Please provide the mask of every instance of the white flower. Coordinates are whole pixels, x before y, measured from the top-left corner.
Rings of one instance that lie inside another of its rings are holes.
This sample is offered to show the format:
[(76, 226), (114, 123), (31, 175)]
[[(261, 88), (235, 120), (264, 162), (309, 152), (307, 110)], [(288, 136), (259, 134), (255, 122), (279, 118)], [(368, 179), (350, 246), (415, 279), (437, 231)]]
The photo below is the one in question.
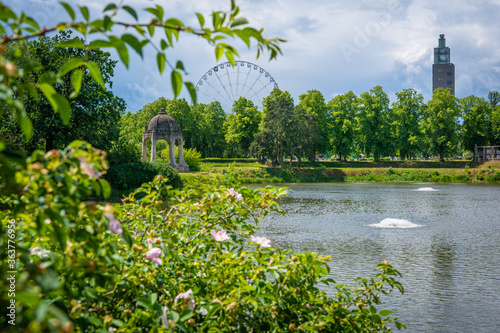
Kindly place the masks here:
[(112, 232), (117, 234), (121, 234), (123, 232), (120, 222), (115, 218), (113, 214), (107, 213), (103, 214), (108, 218), (109, 222), (108, 229)]
[(259, 245), (263, 248), (270, 247), (270, 244), (271, 240), (267, 238), (263, 237), (261, 237), (251, 236), (251, 241), (254, 242)]
[(187, 301), (187, 308), (190, 310), (194, 310), (195, 306), (196, 303), (194, 299), (191, 299), (190, 295), (194, 294), (193, 293), (192, 289), (189, 289), (187, 292), (178, 294), (175, 298), (174, 301), (175, 303), (178, 299), (182, 299), (186, 301)]
[(242, 195), (238, 192), (235, 191), (234, 188), (230, 188), (228, 191), (229, 195), (234, 197), (236, 201), (238, 201), (243, 200), (243, 199)]
[(44, 258), (48, 257), (48, 253), (50, 253), (51, 252), (45, 249), (44, 250), (40, 250), (38, 246), (33, 247), (35, 248), (30, 249), (30, 255), (36, 255), (40, 257), (40, 258)]
[(217, 232), (214, 231), (216, 230), (211, 230), (211, 232), (210, 233), (215, 240), (220, 242), (223, 241), (229, 240), (230, 238), (227, 234), (227, 233), (224, 229)]

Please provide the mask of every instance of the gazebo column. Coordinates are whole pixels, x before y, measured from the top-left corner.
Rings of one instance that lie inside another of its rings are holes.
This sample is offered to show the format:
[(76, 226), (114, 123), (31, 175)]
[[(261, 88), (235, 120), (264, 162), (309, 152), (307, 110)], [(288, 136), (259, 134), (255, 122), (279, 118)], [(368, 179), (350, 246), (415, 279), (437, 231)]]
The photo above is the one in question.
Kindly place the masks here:
[(142, 160), (145, 161), (147, 160), (147, 145), (148, 139), (143, 137), (142, 144)]
[(175, 140), (170, 139), (169, 142), (169, 153), (170, 165), (175, 168), (176, 167), (175, 154)]
[(182, 172), (187, 172), (189, 171), (189, 167), (185, 161), (183, 155), (183, 141), (181, 136), (179, 139), (179, 165), (181, 166), (182, 170)]
[(151, 162), (156, 162), (156, 139), (157, 138), (153, 137), (151, 151)]

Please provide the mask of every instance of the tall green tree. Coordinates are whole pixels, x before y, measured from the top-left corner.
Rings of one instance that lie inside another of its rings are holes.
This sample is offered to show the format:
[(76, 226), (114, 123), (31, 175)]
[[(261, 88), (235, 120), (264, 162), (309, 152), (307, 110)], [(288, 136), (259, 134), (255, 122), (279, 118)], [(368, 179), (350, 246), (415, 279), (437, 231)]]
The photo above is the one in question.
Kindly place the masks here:
[(359, 98), (351, 91), (350, 91), (343, 95), (338, 95), (328, 102), (327, 106), (331, 116), (331, 121), (329, 134), (330, 136), (330, 141), (334, 153), (339, 155), (340, 159), (344, 158), (345, 161), (354, 148), (354, 143), (357, 133), (357, 129), (359, 106)]
[(292, 157), (297, 155), (297, 167), (300, 168), (300, 160), (304, 157), (310, 160), (314, 160), (316, 152), (316, 143), (321, 141), (318, 123), (312, 114), (306, 112), (300, 105), (296, 105), (292, 112), (288, 128), (288, 141), (287, 145), (290, 153), (290, 169), (292, 166)]
[(405, 89), (400, 92), (396, 93), (397, 100), (392, 105), (390, 113), (390, 127), (391, 141), (393, 142), (394, 146), (399, 152), (400, 159), (403, 160), (418, 151), (418, 141), (421, 135), (419, 126), (422, 116), (423, 96), (413, 89)]
[(199, 127), (199, 139), (195, 148), (201, 153), (203, 157), (223, 157), (226, 146), (225, 137), (225, 130), (224, 126), (227, 116), (219, 102), (215, 101), (208, 104), (198, 104), (192, 107), (195, 113), (201, 115), (201, 123)]
[(490, 133), (489, 137), (489, 141), (490, 145), (500, 145), (500, 105), (498, 105), (492, 110), (491, 115)]
[(373, 154), (375, 161), (378, 161), (382, 156), (384, 154), (390, 151), (390, 136), (389, 113), (389, 100), (388, 96), (383, 90), (381, 86), (376, 86), (368, 92), (361, 94), (360, 99), (361, 103), (360, 116), (360, 131), (361, 135), (367, 155)]
[(227, 118), (225, 125), (226, 131), (225, 137), (229, 152), (233, 157), (241, 153), (244, 157), (248, 156), (250, 146), (254, 139), (254, 135), (258, 132), (262, 116), (260, 111), (254, 105), (252, 101), (241, 96), (233, 105), (232, 112)]
[(181, 129), (183, 137), (184, 145), (187, 148), (195, 148), (201, 140), (200, 135), (200, 128), (202, 120), (201, 112), (195, 112), (196, 110), (192, 109), (188, 102), (184, 98), (171, 100), (170, 102), (165, 110), (168, 115), (174, 118)]
[(293, 99), (289, 92), (279, 90), (278, 88), (274, 88), (270, 94), (263, 99), (263, 116), (262, 118), (261, 129), (271, 134), (270, 140), (272, 141), (275, 147), (274, 151), (276, 155), (276, 158), (281, 168), (283, 168), (283, 164), (284, 154), (286, 150), (286, 140), (295, 134), (288, 129), (290, 120), (294, 107)]
[(316, 153), (321, 154), (327, 153), (328, 149), (330, 121), (330, 115), (327, 109), (326, 103), (324, 97), (320, 91), (316, 90), (310, 90), (305, 94), (299, 95), (299, 104), (308, 114), (312, 114), (317, 123), (319, 131), (318, 135), (320, 139), (314, 143), (315, 147)]
[(469, 151), (474, 151), (474, 146), (476, 145), (483, 146), (489, 144), (489, 137), (490, 117), (491, 119), (489, 104), (484, 98), (480, 98), (472, 95), (471, 96), (465, 97), (459, 100), (459, 111), (462, 119), (461, 132), (462, 147)]
[[(62, 77), (59, 83), (54, 86), (55, 92), (69, 99), (72, 111), (68, 124), (64, 124), (60, 116), (54, 113), (49, 99), (41, 94), (38, 99), (30, 95), (22, 94), (17, 96), (23, 104), (30, 106), (25, 110), (33, 125), (33, 134), (30, 140), (23, 145), (22, 150), (31, 151), (38, 149), (49, 150), (55, 148), (62, 148), (77, 139), (86, 141), (99, 148), (105, 150), (110, 149), (112, 142), (117, 140), (119, 134), (118, 123), (125, 109), (125, 104), (124, 100), (113, 95), (112, 91), (102, 89), (99, 83), (95, 81), (88, 70), (75, 69), (70, 71)], [(98, 50), (85, 50), (77, 48), (57, 48), (56, 45), (71, 38), (70, 32), (62, 32), (54, 37), (41, 37), (36, 40), (25, 42), (20, 46), (22, 54), (16, 61), (16, 65), (20, 67), (36, 63), (43, 66), (43, 71), (39, 70), (26, 74), (21, 81), (40, 81), (49, 80), (45, 71), (57, 71), (65, 63), (70, 60), (82, 60), (94, 62), (99, 68), (105, 85), (112, 89), (112, 79), (117, 61), (112, 60), (109, 53)], [(4, 132), (13, 131), (21, 133), (15, 120), (6, 113), (2, 116), (3, 120), (1, 126)], [(79, 93), (75, 98), (72, 81), (74, 76), (81, 76)]]
[(496, 108), (496, 106), (500, 105), (500, 92), (496, 91), (493, 91), (488, 93), (488, 99), (490, 104), (490, 108), (492, 109)]
[(439, 88), (434, 90), (432, 99), (428, 102), (424, 112), (423, 119), (421, 123), (421, 128), (426, 145), (430, 153), (438, 156), (442, 161), (447, 156), (453, 154), (456, 150), (459, 139), (459, 123), (458, 125), (459, 110), (457, 100), (451, 93), (449, 89)]

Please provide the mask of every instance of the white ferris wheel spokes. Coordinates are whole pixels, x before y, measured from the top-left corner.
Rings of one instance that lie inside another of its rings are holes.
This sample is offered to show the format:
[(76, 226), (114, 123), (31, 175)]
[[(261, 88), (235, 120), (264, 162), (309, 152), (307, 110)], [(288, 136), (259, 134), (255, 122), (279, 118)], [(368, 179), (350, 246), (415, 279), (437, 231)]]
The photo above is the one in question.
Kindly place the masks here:
[(198, 96), (198, 102), (207, 104), (213, 101), (218, 101), (226, 112), (230, 111), (234, 102), (241, 97), (251, 100), (255, 105), (261, 108), (262, 104), (262, 99), (268, 95), (275, 88), (279, 88), (273, 77), (266, 71), (257, 65), (246, 61), (236, 61), (233, 67), (230, 62), (221, 63), (209, 69), (200, 79), (196, 85), (196, 89)]

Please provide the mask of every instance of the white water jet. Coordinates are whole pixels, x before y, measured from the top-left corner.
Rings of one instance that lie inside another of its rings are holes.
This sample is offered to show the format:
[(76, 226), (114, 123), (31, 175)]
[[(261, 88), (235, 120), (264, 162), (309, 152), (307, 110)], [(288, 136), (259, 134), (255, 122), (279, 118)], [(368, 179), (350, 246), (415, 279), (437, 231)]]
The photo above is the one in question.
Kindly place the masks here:
[(416, 190), (413, 191), (439, 191), (430, 187), (423, 187), (425, 188), (420, 188)]
[(368, 225), (368, 226), (380, 228), (414, 228), (423, 226), (403, 219), (385, 218), (383, 220), (376, 224), (372, 224)]

